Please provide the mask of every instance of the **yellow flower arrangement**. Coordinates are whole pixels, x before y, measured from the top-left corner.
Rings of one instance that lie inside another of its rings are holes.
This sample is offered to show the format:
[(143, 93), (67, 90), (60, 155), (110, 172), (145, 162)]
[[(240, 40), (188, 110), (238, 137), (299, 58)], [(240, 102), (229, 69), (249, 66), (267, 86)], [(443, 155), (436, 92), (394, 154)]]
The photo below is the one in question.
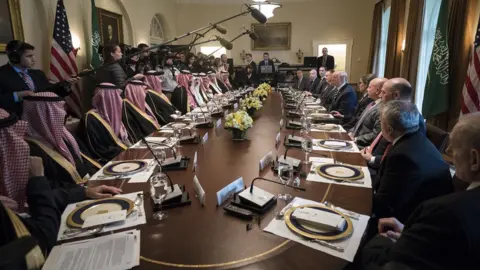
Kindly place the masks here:
[(258, 110), (263, 107), (262, 103), (258, 97), (246, 97), (245, 99), (240, 102), (240, 108), (242, 108), (242, 110), (247, 111), (247, 110), (252, 109)]
[(271, 94), (272, 90), (272, 88), (268, 83), (264, 83), (262, 84), (257, 88), (260, 88), (266, 90), (268, 94)]
[(254, 90), (253, 95), (254, 97), (263, 98), (268, 96), (268, 94), (267, 90), (266, 90), (262, 88), (256, 88), (258, 89)]
[(248, 129), (252, 127), (253, 125), (253, 120), (248, 114), (248, 113), (242, 110), (232, 113), (228, 114), (225, 118), (225, 123), (224, 127), (228, 129), (237, 129), (243, 131)]

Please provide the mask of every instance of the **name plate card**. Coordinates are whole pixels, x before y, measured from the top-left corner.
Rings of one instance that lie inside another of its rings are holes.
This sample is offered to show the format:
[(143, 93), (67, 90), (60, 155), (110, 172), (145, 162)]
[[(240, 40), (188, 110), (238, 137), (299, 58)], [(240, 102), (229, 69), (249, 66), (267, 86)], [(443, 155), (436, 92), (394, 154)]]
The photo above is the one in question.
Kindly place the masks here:
[(281, 134), (279, 131), (276, 136), (275, 143), (275, 145), (279, 145), (280, 141), (280, 138)]
[(222, 122), (222, 119), (221, 118), (217, 120), (216, 125), (217, 128), (221, 126)]
[(94, 215), (87, 217), (83, 225), (82, 224), (82, 228), (88, 228), (100, 225), (113, 223), (126, 220), (127, 211), (125, 210), (121, 210), (117, 211), (109, 212), (107, 213)]
[(259, 162), (259, 168), (261, 172), (264, 168), (265, 168), (272, 163), (273, 159), (273, 154), (271, 150), (270, 152), (265, 155)]
[(217, 199), (217, 205), (219, 206), (221, 205), (229, 198), (235, 193), (242, 191), (244, 188), (244, 184), (243, 177), (241, 177), (229, 184), (225, 187), (216, 193)]
[(202, 139), (202, 144), (205, 144), (208, 140), (208, 132), (206, 133), (205, 134)]
[(205, 192), (203, 188), (199, 182), (199, 181), (196, 175), (195, 175), (193, 179), (193, 183), (194, 191), (196, 195), (199, 199), (200, 202), (203, 207), (205, 203)]
[(282, 120), (280, 120), (279, 124), (280, 126), (280, 130), (282, 128), (284, 123), (283, 118)]
[(197, 150), (194, 155), (193, 166), (193, 171), (197, 170), (196, 169), (197, 163)]

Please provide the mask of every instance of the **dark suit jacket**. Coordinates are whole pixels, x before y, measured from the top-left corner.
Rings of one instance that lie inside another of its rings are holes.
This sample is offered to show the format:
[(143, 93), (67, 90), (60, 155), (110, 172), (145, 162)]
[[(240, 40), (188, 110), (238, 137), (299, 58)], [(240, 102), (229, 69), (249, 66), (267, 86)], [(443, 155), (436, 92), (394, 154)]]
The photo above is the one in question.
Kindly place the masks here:
[(293, 83), (293, 88), (299, 90), (304, 91), (309, 90), (310, 84), (309, 78), (304, 77), (303, 76), (299, 86), (299, 81), (298, 77), (295, 77)]
[(453, 191), (453, 186), (448, 164), (443, 160), (442, 156), (432, 143), (419, 131), (409, 134), (405, 134), (397, 143), (391, 146), (390, 150), (386, 155), (382, 163), (378, 174), (372, 186), (376, 192), (373, 197), (373, 212), (378, 218), (385, 217), (395, 217), (402, 222), (405, 222), (407, 218), (413, 211), (417, 207), (423, 202), (429, 199), (448, 194)]
[(364, 147), (369, 146), (378, 135), (381, 131), (380, 114), (380, 104), (377, 104), (367, 111), (366, 111), (359, 117), (358, 121), (354, 127), (350, 130), (353, 134), (356, 139), (356, 143), (360, 146)]
[(349, 121), (353, 115), (354, 112), (357, 105), (357, 97), (355, 92), (351, 85), (347, 83), (343, 87), (339, 89), (339, 92), (336, 98), (332, 103), (330, 107), (330, 111), (337, 111), (344, 116), (344, 121)]
[(248, 87), (254, 85), (252, 86), (256, 86), (255, 87), (259, 85), (259, 79), (257, 74), (256, 73), (252, 73), (250, 78), (249, 79), (248, 74), (244, 74), (242, 82), (241, 83), (240, 82), (241, 86), (246, 86)]
[[(0, 107), (8, 111), (16, 113), (20, 118), (22, 114), (23, 101), (15, 102), (14, 99), (13, 93), (26, 90), (29, 90), (28, 86), (19, 74), (14, 69), (11, 65), (8, 63), (0, 67)], [(28, 72), (32, 79), (35, 85), (36, 91), (42, 91), (52, 86), (48, 79), (43, 71), (34, 69), (29, 69)], [(48, 90), (62, 97), (67, 96), (70, 92), (70, 87), (65, 85), (58, 85)]]
[[(335, 67), (335, 60), (333, 56), (329, 55), (327, 55), (326, 66), (326, 70), (333, 70)], [(317, 58), (317, 69), (322, 66), (323, 60), (323, 56), (321, 56)]]
[(478, 227), (480, 220), (480, 187), (471, 190), (463, 191), (430, 200), (419, 206), (409, 218), (399, 240), (395, 243), (383, 237), (377, 237), (367, 244), (363, 252), (363, 264), (368, 266), (367, 270), (372, 266), (380, 266), (387, 262), (400, 262), (414, 269), (478, 269), (480, 264), (478, 253), (480, 249), (480, 231)]
[(250, 64), (246, 64), (252, 66), (253, 68), (253, 73), (257, 73), (257, 65), (253, 60)]
[(266, 63), (265, 65), (265, 61), (263, 59), (260, 63), (259, 61), (258, 68), (258, 74), (262, 74), (261, 71), (261, 67), (264, 66), (272, 66), (272, 74), (275, 73), (275, 66), (272, 60), (269, 60), (267, 65)]
[(314, 97), (319, 98), (320, 98), (322, 94), (329, 85), (328, 84), (325, 78), (318, 78), (319, 82), (315, 88), (313, 89), (309, 89)]
[(354, 127), (357, 122), (360, 118), (363, 112), (368, 105), (374, 101), (367, 96), (369, 95), (363, 95), (359, 102), (358, 103), (356, 110), (355, 108), (354, 116), (349, 122), (343, 125), (344, 129), (347, 130), (348, 130)]

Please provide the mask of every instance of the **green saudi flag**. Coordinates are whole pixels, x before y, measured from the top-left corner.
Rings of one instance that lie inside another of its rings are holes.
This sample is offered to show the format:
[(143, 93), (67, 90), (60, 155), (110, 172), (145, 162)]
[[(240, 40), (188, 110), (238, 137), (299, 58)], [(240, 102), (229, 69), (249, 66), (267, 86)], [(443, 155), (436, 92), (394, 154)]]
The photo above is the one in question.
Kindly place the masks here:
[(422, 108), (422, 113), (426, 119), (446, 111), (448, 108), (448, 102), (449, 94), (448, 96), (449, 78), (449, 52), (447, 35), (448, 23), (448, 0), (442, 0), (435, 34), (435, 38), (429, 68), (426, 85), (425, 84), (424, 98)]
[(102, 63), (102, 59), (98, 51), (99, 45), (101, 44), (101, 40), (99, 28), (99, 24), (98, 20), (97, 11), (95, 3), (95, 0), (91, 0), (92, 12), (92, 36), (91, 40), (92, 46), (92, 56), (90, 65), (94, 68), (100, 67)]

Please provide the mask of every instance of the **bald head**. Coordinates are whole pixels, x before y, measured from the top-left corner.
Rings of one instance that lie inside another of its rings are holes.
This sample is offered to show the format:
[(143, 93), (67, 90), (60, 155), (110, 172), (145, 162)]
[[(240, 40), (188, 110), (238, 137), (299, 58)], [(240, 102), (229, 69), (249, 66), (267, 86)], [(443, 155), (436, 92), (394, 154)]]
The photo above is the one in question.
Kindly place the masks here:
[(452, 151), (453, 162), (456, 168), (457, 177), (465, 181), (470, 182), (480, 181), (480, 113), (473, 113), (468, 115), (463, 116), (455, 126), (450, 136), (450, 140), (451, 144), (450, 148)]
[(398, 100), (411, 101), (412, 91), (412, 87), (410, 83), (406, 80), (402, 78), (394, 78), (385, 82), (382, 88), (381, 93), (381, 97), (383, 102), (387, 102), (393, 100)]
[(388, 79), (384, 78), (376, 78), (372, 80), (371, 80), (369, 84), (367, 89), (368, 97), (372, 99), (372, 100), (376, 100), (380, 98), (380, 96), (381, 90), (384, 84)]

